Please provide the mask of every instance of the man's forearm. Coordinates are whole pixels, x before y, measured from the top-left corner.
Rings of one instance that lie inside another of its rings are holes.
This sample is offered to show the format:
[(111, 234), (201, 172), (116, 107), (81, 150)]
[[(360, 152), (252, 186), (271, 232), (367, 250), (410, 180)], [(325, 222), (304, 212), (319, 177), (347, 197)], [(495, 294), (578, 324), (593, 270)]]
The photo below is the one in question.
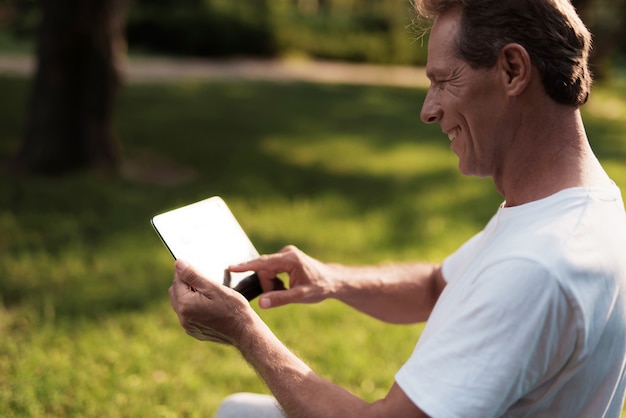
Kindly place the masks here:
[(416, 418), (427, 418), (426, 414), (410, 400), (398, 385), (394, 384), (385, 398), (369, 404), (343, 388), (324, 379), (316, 374), (286, 347), (281, 343), (261, 319), (252, 311), (248, 322), (236, 345), (244, 357), (254, 368), (266, 384), (290, 418), (335, 418), (382, 418), (393, 417)]
[(237, 347), (245, 358), (254, 368), (284, 409), (288, 416), (293, 418), (308, 417), (367, 417), (369, 404), (346, 390), (318, 376), (301, 360), (294, 354), (279, 340), (259, 317), (255, 313), (248, 323), (247, 328)]
[(445, 284), (439, 265), (422, 263), (412, 264), (394, 264), (366, 267), (336, 267), (338, 278), (337, 292), (333, 297), (367, 314), (387, 322), (396, 323), (413, 323), (427, 320)]

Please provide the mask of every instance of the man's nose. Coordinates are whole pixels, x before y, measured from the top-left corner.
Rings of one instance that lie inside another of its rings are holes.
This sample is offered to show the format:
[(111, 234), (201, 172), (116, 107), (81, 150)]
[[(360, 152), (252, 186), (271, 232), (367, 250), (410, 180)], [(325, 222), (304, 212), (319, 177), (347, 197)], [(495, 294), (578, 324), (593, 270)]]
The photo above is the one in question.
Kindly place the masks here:
[(439, 102), (436, 98), (436, 95), (429, 88), (429, 90), (424, 101), (420, 115), (422, 121), (427, 124), (431, 124), (440, 121), (442, 114), (441, 107)]

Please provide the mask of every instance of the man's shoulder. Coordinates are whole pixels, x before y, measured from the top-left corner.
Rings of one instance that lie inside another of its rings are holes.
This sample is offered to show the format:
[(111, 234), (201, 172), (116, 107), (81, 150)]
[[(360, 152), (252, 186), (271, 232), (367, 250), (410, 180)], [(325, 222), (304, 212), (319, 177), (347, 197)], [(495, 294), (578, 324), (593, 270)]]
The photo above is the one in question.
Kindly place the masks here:
[(608, 237), (615, 236), (622, 239), (626, 244), (626, 216), (619, 191), (616, 187), (611, 189), (567, 189), (547, 198), (514, 208), (504, 208), (499, 211), (497, 224), (492, 237), (497, 249), (512, 251), (522, 251), (540, 258), (553, 257), (561, 252), (567, 257), (594, 245), (600, 245), (607, 242)]
[(557, 280), (565, 280), (575, 274), (595, 274), (599, 266), (608, 274), (620, 274), (620, 270), (626, 272), (626, 258), (622, 254), (626, 244), (626, 217), (618, 190), (600, 193), (583, 189), (571, 189), (529, 204), (510, 208), (500, 208), (487, 227), (444, 262), (444, 274), (447, 280), (455, 280), (455, 276), (480, 273), (495, 265), (506, 265), (513, 275), (521, 263), (530, 263), (543, 267), (549, 275)]

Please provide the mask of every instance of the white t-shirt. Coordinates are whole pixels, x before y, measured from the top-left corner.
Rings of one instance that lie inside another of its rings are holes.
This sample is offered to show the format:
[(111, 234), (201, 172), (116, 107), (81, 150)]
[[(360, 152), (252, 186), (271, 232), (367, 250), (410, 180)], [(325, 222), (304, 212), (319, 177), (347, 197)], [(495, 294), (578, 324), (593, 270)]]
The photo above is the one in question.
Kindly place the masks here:
[(516, 207), (501, 207), (485, 228), (444, 261), (443, 274), (448, 282), (431, 315), (411, 357), (396, 375), (396, 382), (417, 406), (433, 418), (545, 417), (554, 418), (620, 417), (626, 387), (626, 216), (619, 189), (615, 187), (601, 190), (576, 188), (564, 190), (547, 198)]

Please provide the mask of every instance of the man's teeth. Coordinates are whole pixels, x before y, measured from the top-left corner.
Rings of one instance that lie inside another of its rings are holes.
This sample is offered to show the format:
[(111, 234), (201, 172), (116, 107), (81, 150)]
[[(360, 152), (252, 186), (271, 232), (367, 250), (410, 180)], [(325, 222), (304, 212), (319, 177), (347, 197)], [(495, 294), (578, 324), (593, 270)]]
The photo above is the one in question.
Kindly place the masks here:
[(456, 137), (456, 133), (448, 133), (448, 137), (450, 142), (452, 142)]

